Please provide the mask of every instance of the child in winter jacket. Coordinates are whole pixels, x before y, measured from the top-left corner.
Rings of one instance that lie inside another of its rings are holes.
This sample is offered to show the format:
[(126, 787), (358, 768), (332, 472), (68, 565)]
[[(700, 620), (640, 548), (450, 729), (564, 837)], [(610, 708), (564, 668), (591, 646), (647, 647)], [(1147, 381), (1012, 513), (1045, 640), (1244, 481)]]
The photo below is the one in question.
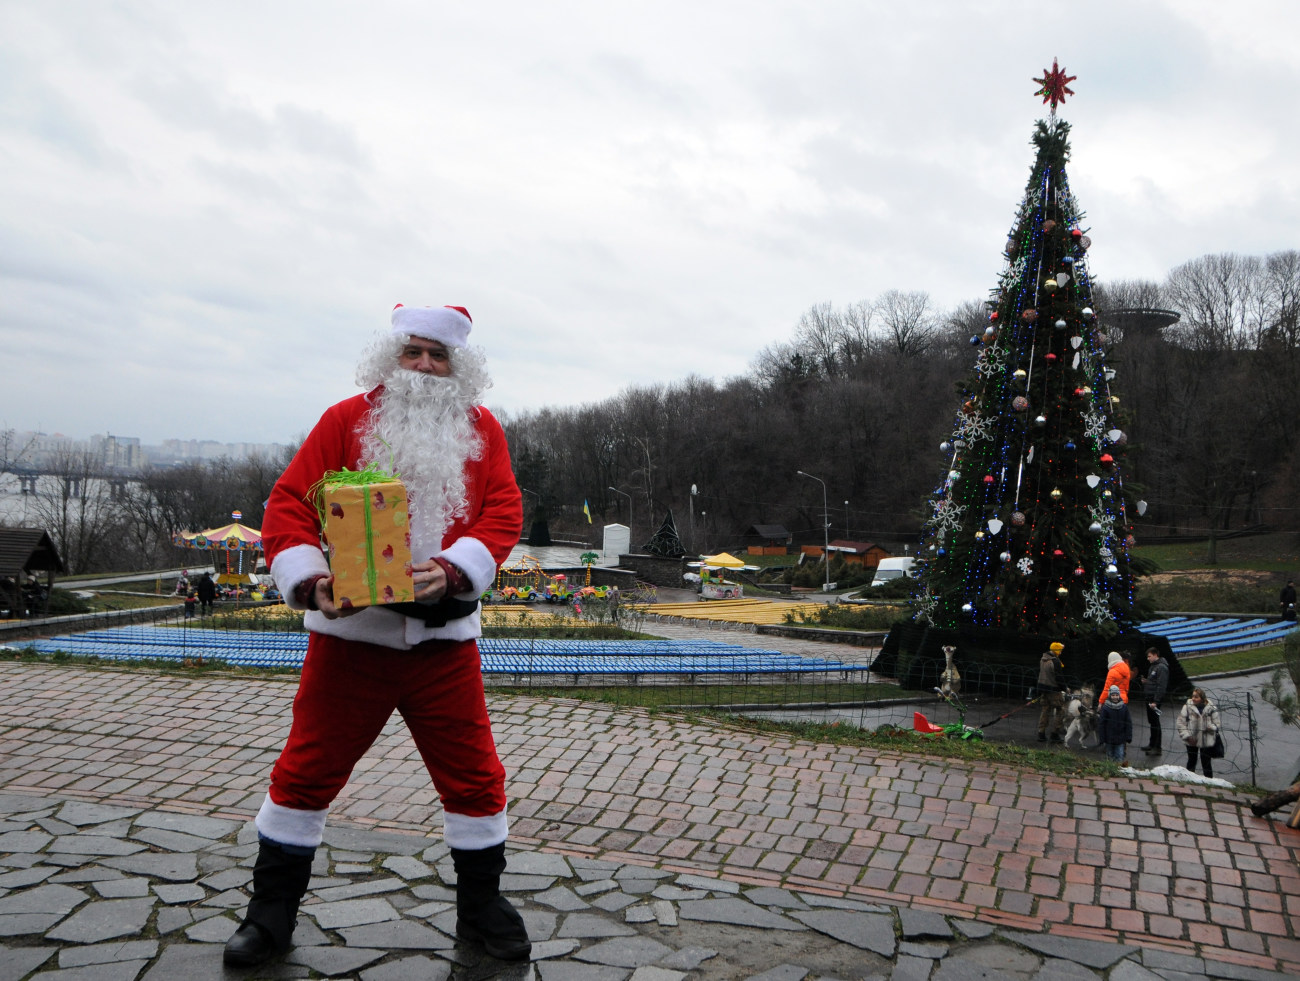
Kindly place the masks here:
[(1108, 758), (1123, 764), (1126, 757), (1126, 746), (1132, 739), (1132, 719), (1128, 706), (1123, 700), (1120, 689), (1117, 685), (1112, 684), (1098, 714), (1097, 731), (1099, 741), (1106, 746)]

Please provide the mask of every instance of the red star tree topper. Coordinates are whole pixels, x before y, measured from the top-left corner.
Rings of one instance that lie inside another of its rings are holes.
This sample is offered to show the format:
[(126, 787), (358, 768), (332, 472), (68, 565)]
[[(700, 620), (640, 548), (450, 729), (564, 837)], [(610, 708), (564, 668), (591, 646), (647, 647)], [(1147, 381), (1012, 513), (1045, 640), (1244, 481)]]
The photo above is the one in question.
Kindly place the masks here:
[(1032, 79), (1041, 86), (1034, 94), (1043, 96), (1043, 104), (1051, 103), (1051, 112), (1055, 113), (1057, 105), (1064, 102), (1067, 96), (1071, 96), (1075, 93), (1068, 87), (1068, 83), (1076, 80), (1078, 76), (1070, 76), (1059, 68), (1055, 57), (1051, 70), (1044, 69), (1044, 77)]

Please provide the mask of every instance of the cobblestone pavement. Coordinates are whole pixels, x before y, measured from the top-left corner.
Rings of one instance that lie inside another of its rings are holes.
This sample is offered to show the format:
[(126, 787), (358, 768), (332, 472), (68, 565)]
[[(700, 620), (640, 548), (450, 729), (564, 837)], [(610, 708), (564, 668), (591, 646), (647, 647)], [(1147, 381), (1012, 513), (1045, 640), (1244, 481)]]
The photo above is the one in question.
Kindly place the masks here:
[[(766, 978), (1143, 978), (1296, 976), (1300, 971), (1300, 836), (1276, 821), (1256, 819), (1233, 792), (1128, 779), (1064, 779), (992, 765), (960, 764), (748, 733), (720, 725), (571, 700), (491, 697), (494, 726), (508, 774), (513, 828), (512, 886), (538, 942), (536, 963), (515, 968), (481, 961), (448, 937), (446, 877), (435, 798), (402, 723), (391, 723), (339, 799), (291, 960), (266, 976), (418, 977), (583, 979)], [(220, 978), (219, 951), (243, 905), (252, 849), (248, 820), (262, 800), (269, 768), (287, 732), (294, 680), (194, 677), (6, 662), (0, 673), (0, 978)]]

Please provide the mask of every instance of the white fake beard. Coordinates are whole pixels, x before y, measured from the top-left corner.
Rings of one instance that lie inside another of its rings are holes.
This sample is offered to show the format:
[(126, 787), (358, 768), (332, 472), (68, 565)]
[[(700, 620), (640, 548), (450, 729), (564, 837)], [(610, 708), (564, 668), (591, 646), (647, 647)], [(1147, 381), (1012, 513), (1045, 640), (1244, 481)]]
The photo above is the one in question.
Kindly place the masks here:
[(468, 504), (464, 467), (467, 461), (481, 458), (482, 444), (470, 417), (476, 403), (476, 387), (453, 375), (442, 377), (397, 367), (383, 380), (384, 388), (370, 414), (370, 429), (362, 440), (362, 462), (396, 470), (406, 485), (414, 532), (417, 525), (429, 536), (428, 546), (436, 550), (449, 523), (464, 515)]

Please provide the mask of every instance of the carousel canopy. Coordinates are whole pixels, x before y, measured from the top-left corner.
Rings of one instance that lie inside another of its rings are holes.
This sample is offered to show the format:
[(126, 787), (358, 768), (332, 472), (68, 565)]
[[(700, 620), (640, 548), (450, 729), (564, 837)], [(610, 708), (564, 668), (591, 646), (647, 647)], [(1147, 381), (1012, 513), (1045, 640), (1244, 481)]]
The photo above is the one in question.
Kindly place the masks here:
[(179, 547), (203, 550), (211, 548), (223, 548), (233, 550), (262, 550), (262, 536), (259, 530), (236, 521), (226, 525), (197, 532), (181, 532), (174, 538), (174, 543)]
[(714, 555), (701, 556), (701, 563), (706, 567), (715, 568), (738, 569), (744, 567), (745, 562), (728, 553), (725, 552)]

